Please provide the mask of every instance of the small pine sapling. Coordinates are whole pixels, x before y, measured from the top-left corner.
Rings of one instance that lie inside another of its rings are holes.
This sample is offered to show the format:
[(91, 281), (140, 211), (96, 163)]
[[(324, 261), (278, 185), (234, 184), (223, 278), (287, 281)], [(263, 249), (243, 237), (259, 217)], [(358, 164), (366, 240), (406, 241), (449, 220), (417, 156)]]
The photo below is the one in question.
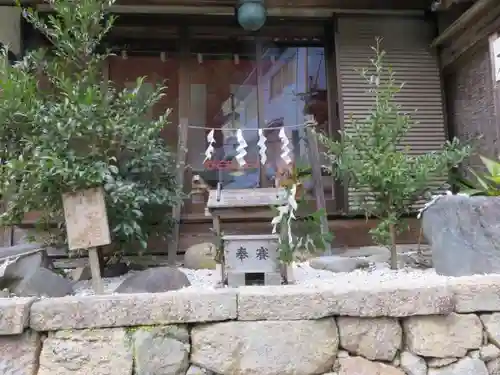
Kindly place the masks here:
[(351, 117), (347, 130), (342, 130), (340, 140), (333, 140), (322, 134), (318, 134), (320, 142), (325, 146), (325, 154), (332, 166), (332, 171), (337, 178), (342, 178), (353, 190), (366, 192), (360, 200), (360, 206), (366, 216), (380, 219), (378, 226), (371, 231), (375, 243), (391, 248), (391, 268), (396, 269), (398, 265), (396, 246), (396, 234), (402, 229), (401, 220), (404, 215), (410, 213), (412, 206), (431, 189), (432, 181), (447, 176), (449, 170), (470, 154), (470, 146), (462, 146), (457, 139), (444, 143), (442, 150), (418, 155), (413, 155), (400, 146), (413, 123), (411, 116), (402, 112), (395, 96), (403, 89), (403, 84), (397, 84), (393, 70), (385, 64), (385, 52), (381, 47), (381, 39), (376, 39), (376, 46), (372, 48), (375, 55), (370, 61), (371, 67), (360, 72), (368, 87), (368, 93), (373, 99), (374, 103), (371, 111), (363, 121)]

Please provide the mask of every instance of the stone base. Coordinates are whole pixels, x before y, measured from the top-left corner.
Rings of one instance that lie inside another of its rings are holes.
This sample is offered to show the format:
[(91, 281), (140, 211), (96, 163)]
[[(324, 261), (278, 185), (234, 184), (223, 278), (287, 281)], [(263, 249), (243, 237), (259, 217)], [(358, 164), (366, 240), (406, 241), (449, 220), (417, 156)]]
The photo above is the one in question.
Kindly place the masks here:
[(227, 272), (227, 285), (230, 287), (236, 287), (252, 285), (282, 285), (282, 278), (280, 273), (276, 272), (254, 273), (232, 272)]

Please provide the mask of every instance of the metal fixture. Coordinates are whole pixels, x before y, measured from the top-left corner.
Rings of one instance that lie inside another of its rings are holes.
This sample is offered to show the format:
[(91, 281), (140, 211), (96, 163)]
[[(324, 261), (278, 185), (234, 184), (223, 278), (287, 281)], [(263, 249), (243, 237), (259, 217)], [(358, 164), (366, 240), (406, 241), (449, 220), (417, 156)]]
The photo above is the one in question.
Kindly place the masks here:
[(266, 21), (267, 17), (267, 10), (264, 4), (264, 0), (238, 0), (238, 4), (236, 10), (236, 14), (238, 21), (242, 28), (248, 31), (256, 31), (263, 27)]

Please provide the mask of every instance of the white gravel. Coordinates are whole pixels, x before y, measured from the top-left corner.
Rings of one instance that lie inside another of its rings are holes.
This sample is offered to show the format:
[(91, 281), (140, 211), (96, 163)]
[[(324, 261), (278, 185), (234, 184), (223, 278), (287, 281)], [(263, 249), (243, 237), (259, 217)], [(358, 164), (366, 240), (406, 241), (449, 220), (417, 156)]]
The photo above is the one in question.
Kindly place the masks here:
[[(294, 276), (296, 280), (295, 284), (310, 287), (318, 287), (325, 286), (338, 288), (354, 289), (363, 289), (382, 284), (387, 285), (398, 285), (402, 286), (413, 285), (421, 285), (438, 284), (447, 282), (450, 278), (438, 275), (431, 269), (421, 270), (409, 268), (405, 268), (397, 270), (390, 270), (386, 264), (378, 264), (371, 269), (362, 269), (346, 273), (334, 273), (329, 271), (313, 269), (307, 262), (293, 264)], [(219, 280), (217, 273), (213, 270), (195, 270), (178, 268), (185, 273), (192, 284), (190, 288), (203, 289), (211, 289), (216, 288)], [(111, 293), (128, 277), (133, 273), (129, 274), (114, 278), (108, 278), (104, 279), (105, 293)], [(77, 295), (89, 295), (93, 294), (91, 281), (82, 281), (75, 284), (74, 288)]]

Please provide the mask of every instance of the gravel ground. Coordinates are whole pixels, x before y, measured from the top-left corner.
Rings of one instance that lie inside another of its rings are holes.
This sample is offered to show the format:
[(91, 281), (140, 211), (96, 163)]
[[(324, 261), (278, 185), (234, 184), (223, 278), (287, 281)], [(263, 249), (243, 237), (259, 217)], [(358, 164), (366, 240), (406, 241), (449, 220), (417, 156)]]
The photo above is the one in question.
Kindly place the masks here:
[[(404, 268), (397, 270), (390, 270), (387, 264), (377, 264), (370, 269), (357, 270), (349, 273), (335, 273), (328, 271), (312, 269), (307, 262), (293, 264), (296, 284), (310, 287), (331, 286), (336, 288), (334, 289), (343, 288), (349, 289), (356, 288), (363, 289), (382, 284), (403, 286), (409, 283), (413, 285), (426, 285), (446, 282), (449, 278), (437, 275), (433, 269), (420, 270), (411, 268)], [(193, 270), (180, 268), (187, 276), (193, 285), (189, 288), (206, 289), (217, 288), (218, 276), (214, 270)], [(124, 280), (132, 274), (130, 273), (120, 277), (104, 279), (105, 293), (112, 293), (120, 284)], [(77, 295), (89, 295), (93, 294), (91, 281), (80, 281), (75, 286), (75, 291)]]

